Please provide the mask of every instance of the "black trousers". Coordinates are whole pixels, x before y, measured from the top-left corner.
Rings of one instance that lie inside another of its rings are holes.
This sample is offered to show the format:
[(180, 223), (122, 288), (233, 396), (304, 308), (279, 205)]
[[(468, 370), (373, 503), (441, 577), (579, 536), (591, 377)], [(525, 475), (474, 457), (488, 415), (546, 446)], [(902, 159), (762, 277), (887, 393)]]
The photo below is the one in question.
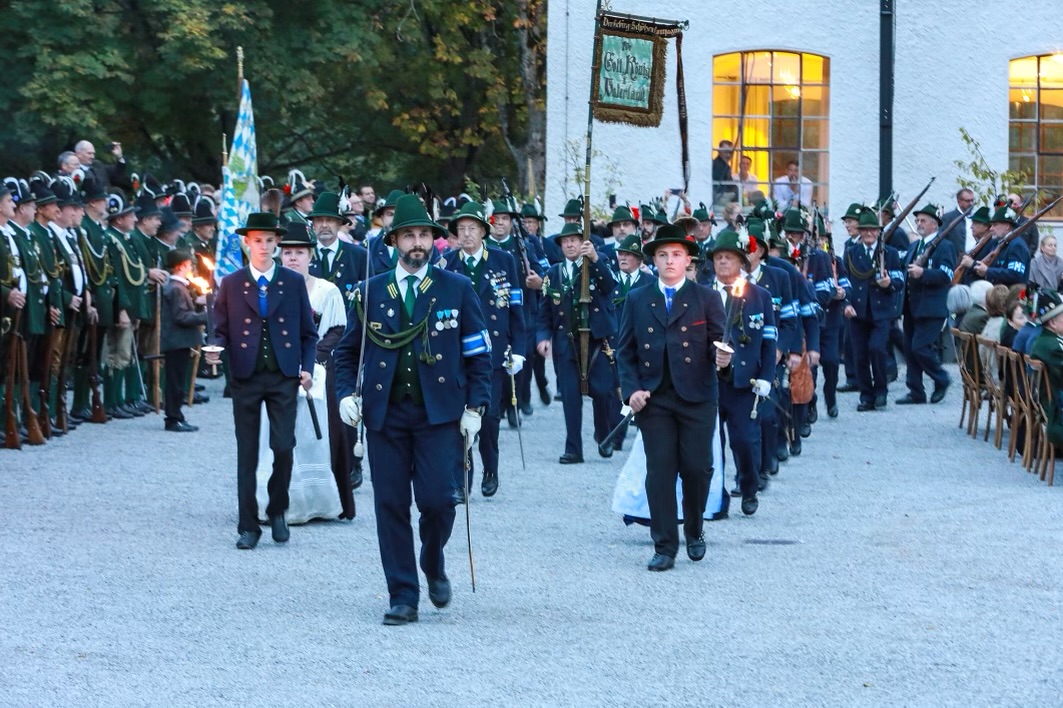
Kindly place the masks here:
[(267, 486), (270, 499), (265, 513), (270, 517), (283, 514), (289, 506), (288, 492), (293, 462), (292, 451), (295, 445), (295, 422), (299, 379), (276, 372), (255, 372), (249, 379), (233, 378), (230, 383), (237, 445), (237, 479), (239, 510), (239, 531), (260, 533), (256, 489), (256, 471), (258, 462), (261, 410), (264, 402), (269, 420), (269, 444), (274, 456), (273, 471)]
[(689, 538), (697, 538), (702, 534), (704, 512), (712, 474), (712, 443), (718, 406), (715, 402), (691, 403), (681, 399), (672, 388), (654, 391), (645, 408), (636, 415), (636, 421), (642, 433), (647, 462), (646, 489), (651, 518), (650, 529), (656, 552), (675, 558), (679, 548), (678, 515), (675, 491), (677, 476), (682, 479), (684, 534)]
[(189, 363), (190, 355), (188, 347), (164, 352), (165, 378), (164, 398), (165, 422), (168, 425), (185, 420), (181, 408), (185, 396), (184, 389)]

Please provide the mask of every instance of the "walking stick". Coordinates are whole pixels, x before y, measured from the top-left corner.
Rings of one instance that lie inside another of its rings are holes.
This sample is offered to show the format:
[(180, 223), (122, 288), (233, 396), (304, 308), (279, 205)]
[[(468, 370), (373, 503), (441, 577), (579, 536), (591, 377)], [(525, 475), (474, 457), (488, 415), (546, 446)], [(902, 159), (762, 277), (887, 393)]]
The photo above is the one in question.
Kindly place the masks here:
[(38, 419), (32, 409), (30, 402), (30, 384), (28, 372), (28, 359), (26, 341), (20, 337), (19, 352), (20, 364), (19, 369), (21, 380), (21, 387), (23, 403), (23, 410), (26, 422), (28, 445), (45, 445), (45, 437), (39, 425)]
[(468, 553), (472, 592), (476, 592), (475, 573), (471, 536), (471, 519), (470, 512), (471, 500), (469, 488), (469, 479), (471, 471), (471, 462), (470, 458), (471, 446), (471, 442), (466, 432), (463, 436), (464, 440), (463, 459), (463, 465), (464, 469), (463, 478), (465, 493), (465, 509)]
[(57, 395), (55, 419), (56, 428), (68, 433), (69, 428), (68, 413), (65, 396), (66, 373), (78, 339), (80, 333), (71, 316), (66, 331), (64, 345), (57, 372)]
[(196, 381), (201, 354), (199, 345), (191, 351), (191, 355), (193, 358), (192, 375), (187, 396), (186, 404), (190, 407), (193, 405)]
[(44, 439), (51, 438), (52, 434), (49, 409), (49, 404), (51, 373), (52, 360), (54, 355), (55, 337), (55, 326), (49, 322), (47, 329), (42, 360), (42, 373), (39, 390), (40, 402), (39, 410), (37, 414), (37, 422)]
[(153, 400), (156, 416), (161, 412), (161, 387), (160, 382), (161, 358), (161, 299), (162, 295), (160, 286), (156, 283), (155, 292), (155, 297), (156, 301), (155, 305), (154, 338), (154, 350), (153, 357), (151, 361), (152, 366), (153, 384)]
[(19, 330), (21, 313), (20, 309), (15, 311), (11, 324), (11, 339), (9, 343), (7, 355), (7, 371), (5, 379), (5, 397), (4, 401), (5, 417), (5, 430), (4, 447), (8, 449), (21, 449), (21, 443), (15, 411), (15, 386), (19, 362), (18, 347), (20, 340)]

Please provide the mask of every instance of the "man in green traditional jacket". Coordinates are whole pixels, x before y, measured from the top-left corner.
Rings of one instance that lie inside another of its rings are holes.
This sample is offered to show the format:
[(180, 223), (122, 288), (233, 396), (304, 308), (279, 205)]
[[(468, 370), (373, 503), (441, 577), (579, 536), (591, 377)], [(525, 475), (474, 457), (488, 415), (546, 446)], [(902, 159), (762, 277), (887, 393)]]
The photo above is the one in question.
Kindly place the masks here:
[(145, 414), (139, 405), (134, 407), (129, 405), (138, 398), (142, 401), (142, 381), (138, 375), (138, 365), (133, 356), (133, 340), (136, 324), (149, 306), (146, 290), (149, 274), (148, 264), (142, 259), (133, 235), (136, 217), (134, 206), (126, 204), (122, 196), (113, 194), (107, 198), (107, 207), (109, 227), (107, 231), (109, 256), (116, 276), (116, 314), (114, 327), (109, 328), (105, 336), (104, 355), (101, 359), (105, 369), (104, 384), (105, 406), (109, 415), (120, 420)]
[(1054, 445), (1063, 445), (1063, 316), (1063, 299), (1057, 291), (1042, 291), (1037, 302), (1037, 313), (1041, 328), (1031, 345), (1030, 358), (1044, 363), (1045, 384), (1039, 393), (1041, 405), (1046, 415), (1046, 426), (1048, 439)]
[[(157, 195), (143, 194), (136, 200), (136, 225), (130, 240), (148, 271), (144, 289), (143, 307), (135, 317), (136, 352), (139, 358), (139, 369), (135, 366), (127, 373), (126, 406), (144, 413), (155, 411), (146, 399), (145, 394), (150, 395), (155, 384), (152, 367), (146, 357), (156, 354), (156, 315), (159, 304), (158, 294), (169, 275), (162, 266), (163, 247), (156, 238), (162, 221), (162, 212), (158, 206)], [(143, 387), (136, 378), (138, 370), (142, 377)]]

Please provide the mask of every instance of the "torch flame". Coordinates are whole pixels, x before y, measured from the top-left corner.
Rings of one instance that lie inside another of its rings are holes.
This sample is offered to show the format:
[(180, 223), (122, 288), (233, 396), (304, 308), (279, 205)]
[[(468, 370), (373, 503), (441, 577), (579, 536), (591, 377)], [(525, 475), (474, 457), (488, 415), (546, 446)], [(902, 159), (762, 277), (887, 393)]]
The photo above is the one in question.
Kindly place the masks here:
[(735, 282), (732, 287), (732, 292), (734, 296), (739, 298), (742, 297), (746, 281), (742, 278), (738, 278)]
[(210, 292), (210, 283), (205, 279), (198, 276), (189, 276), (188, 279), (189, 283), (195, 287), (200, 293), (205, 295)]
[(202, 264), (209, 270), (212, 272), (215, 270), (215, 266), (214, 262), (210, 259), (202, 256), (201, 260)]

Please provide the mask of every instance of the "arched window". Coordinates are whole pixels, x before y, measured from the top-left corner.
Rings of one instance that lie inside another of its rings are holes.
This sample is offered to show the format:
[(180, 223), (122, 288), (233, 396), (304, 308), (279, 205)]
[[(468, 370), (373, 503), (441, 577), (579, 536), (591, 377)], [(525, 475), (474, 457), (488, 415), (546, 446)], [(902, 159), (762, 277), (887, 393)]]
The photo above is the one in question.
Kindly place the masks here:
[[(777, 51), (755, 51), (716, 55), (713, 62), (713, 116), (712, 129), (714, 150), (723, 139), (734, 143), (734, 153), (730, 160), (732, 184), (714, 184), (714, 201), (737, 197), (746, 205), (756, 189), (774, 198), (791, 192), (788, 176), (789, 163), (797, 161), (797, 182), (792, 190), (803, 201), (826, 204), (828, 200), (829, 96), (829, 58), (814, 54)], [(744, 158), (752, 176), (741, 179)]]
[[(1011, 60), (1009, 67), (1009, 169), (1025, 172), (1028, 180), (1028, 191), (1043, 190), (1052, 195), (1063, 194), (1063, 53), (1027, 57)], [(1045, 217), (1063, 218), (1063, 207), (1058, 207)]]

